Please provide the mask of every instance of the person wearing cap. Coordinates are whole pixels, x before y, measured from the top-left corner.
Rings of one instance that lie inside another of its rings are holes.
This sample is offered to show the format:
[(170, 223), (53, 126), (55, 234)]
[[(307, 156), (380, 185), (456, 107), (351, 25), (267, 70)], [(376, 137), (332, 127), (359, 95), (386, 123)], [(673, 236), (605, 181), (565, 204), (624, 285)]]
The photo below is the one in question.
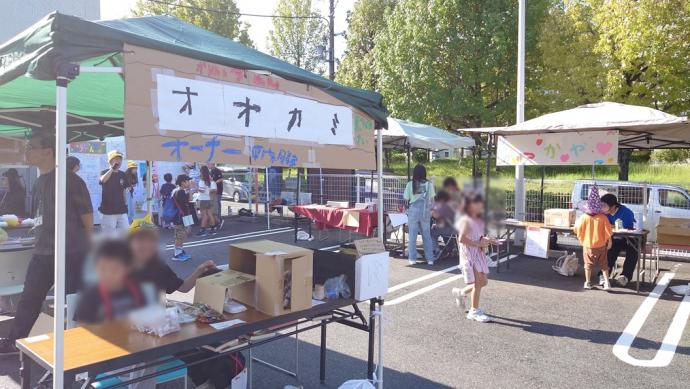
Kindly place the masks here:
[(26, 189), (18, 172), (15, 168), (10, 168), (1, 174), (5, 178), (7, 185), (7, 190), (0, 201), (0, 214), (9, 214), (21, 217), (26, 216)]
[(172, 260), (179, 261), (187, 261), (192, 257), (184, 251), (183, 246), (187, 237), (188, 229), (184, 222), (185, 217), (191, 215), (192, 211), (190, 205), (189, 196), (187, 192), (190, 186), (191, 181), (190, 177), (185, 174), (181, 174), (177, 176), (176, 181), (177, 188), (172, 192), (172, 199), (178, 211), (177, 214), (173, 220), (175, 241), (174, 246), (174, 252)]
[(68, 156), (66, 162), (66, 164), (68, 171), (72, 171), (72, 172), (76, 173), (80, 170), (81, 166), (80, 165), (80, 161), (77, 157), (73, 156)]
[(592, 289), (591, 276), (592, 278), (592, 267), (597, 266), (600, 268), (604, 278), (603, 289), (610, 290), (609, 273), (609, 268), (607, 260), (607, 251), (611, 247), (612, 227), (605, 214), (608, 212), (608, 205), (600, 200), (598, 186), (592, 186), (588, 199), (583, 201), (578, 204), (578, 208), (584, 213), (578, 220), (574, 228), (575, 233), (583, 248), (583, 256), (585, 267), (585, 278), (584, 289)]
[(129, 225), (128, 212), (125, 195), (125, 192), (130, 186), (129, 180), (124, 172), (120, 170), (123, 160), (123, 154), (116, 150), (112, 150), (107, 155), (108, 161), (110, 168), (101, 172), (100, 183), (102, 187), (102, 198), (99, 210), (102, 214), (101, 223), (102, 231), (107, 234), (113, 234), (126, 235), (127, 229)]
[(149, 283), (153, 285), (158, 292), (163, 291), (168, 294), (178, 291), (184, 293), (189, 292), (195, 285), (197, 279), (217, 267), (213, 261), (208, 260), (199, 265), (186, 279), (182, 279), (159, 257), (159, 233), (158, 228), (148, 216), (141, 219), (135, 219), (130, 226), (128, 234), (128, 242), (133, 254), (133, 278), (144, 284)]
[[(633, 244), (624, 238), (620, 237), (612, 239), (612, 246), (607, 253), (609, 269), (614, 269), (618, 257), (621, 252), (625, 250), (625, 258), (622, 273), (616, 276), (616, 282), (621, 286), (626, 286), (633, 276), (633, 274), (639, 260), (639, 254)], [(618, 201), (617, 197), (614, 194), (608, 193), (601, 197), (601, 201), (608, 206), (608, 211), (606, 215), (611, 225), (615, 225), (616, 220), (621, 220), (622, 228), (632, 230), (636, 221), (633, 211)]]

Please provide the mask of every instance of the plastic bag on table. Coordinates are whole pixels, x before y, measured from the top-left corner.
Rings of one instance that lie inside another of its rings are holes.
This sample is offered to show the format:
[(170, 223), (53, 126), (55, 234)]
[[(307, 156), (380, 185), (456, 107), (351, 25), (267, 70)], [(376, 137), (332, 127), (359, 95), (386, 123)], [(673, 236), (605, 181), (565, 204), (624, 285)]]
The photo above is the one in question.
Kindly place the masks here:
[(342, 274), (342, 275), (328, 279), (324, 284), (326, 298), (331, 299), (336, 299), (340, 297), (347, 299), (351, 297), (351, 290), (349, 286), (346, 281), (346, 275)]

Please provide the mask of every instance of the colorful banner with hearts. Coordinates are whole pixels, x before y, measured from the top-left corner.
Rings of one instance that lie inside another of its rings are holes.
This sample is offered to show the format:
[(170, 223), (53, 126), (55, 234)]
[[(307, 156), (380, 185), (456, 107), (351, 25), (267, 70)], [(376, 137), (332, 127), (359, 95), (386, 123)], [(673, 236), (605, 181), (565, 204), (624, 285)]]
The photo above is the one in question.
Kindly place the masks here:
[(502, 136), (498, 138), (497, 151), (497, 165), (501, 166), (518, 165), (566, 165), (570, 166), (585, 165), (616, 165), (618, 160), (618, 131), (597, 131), (593, 132), (521, 135)]

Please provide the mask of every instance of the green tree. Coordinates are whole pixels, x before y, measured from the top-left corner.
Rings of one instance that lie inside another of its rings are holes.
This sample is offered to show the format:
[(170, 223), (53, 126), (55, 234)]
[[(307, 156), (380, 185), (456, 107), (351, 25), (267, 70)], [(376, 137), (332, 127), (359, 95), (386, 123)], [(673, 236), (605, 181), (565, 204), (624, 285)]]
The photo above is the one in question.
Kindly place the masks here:
[(235, 0), (173, 0), (169, 1), (172, 5), (145, 0), (137, 0), (135, 7), (132, 11), (135, 16), (158, 15), (170, 15), (197, 26), (234, 40), (250, 47), (255, 47), (248, 34), (249, 24), (239, 21), (239, 9), (236, 4)]
[[(325, 67), (325, 63), (320, 55), (318, 46), (327, 47), (327, 27), (325, 19), (321, 18), (320, 14), (311, 10), (312, 0), (279, 0), (274, 13), (282, 17), (273, 19), (273, 29), (269, 33), (268, 39), (270, 54), (285, 61), (309, 71), (323, 74)], [(313, 16), (307, 19), (303, 16)]]
[(538, 27), (537, 36), (536, 58), (532, 58), (527, 72), (531, 87), (527, 89), (526, 116), (530, 118), (543, 114), (572, 108), (580, 105), (602, 101), (604, 96), (606, 80), (604, 69), (600, 56), (595, 51), (595, 44), (600, 37), (593, 20), (594, 9), (586, 2), (575, 0), (555, 1), (548, 11), (542, 24)]
[(690, 0), (618, 0), (612, 1), (590, 0), (598, 9), (594, 16), (594, 21), (598, 28), (600, 36), (596, 46), (596, 52), (600, 54), (605, 67), (606, 85), (605, 98), (615, 101), (652, 107), (674, 114), (688, 114), (690, 110), (690, 82), (688, 82), (690, 58)]
[[(384, 29), (375, 37), (376, 70), (380, 73), (379, 90), (385, 97), (387, 106), (394, 116), (434, 124), (442, 128), (461, 128), (513, 124), (515, 119), (515, 90), (517, 34), (517, 2), (510, 0), (401, 0), (397, 4)], [(537, 26), (546, 8), (542, 1), (529, 1), (527, 13), (528, 25)], [(526, 40), (529, 59), (534, 49), (535, 29), (528, 29)]]
[(397, 0), (359, 0), (355, 3), (353, 11), (348, 16), (347, 47), (343, 58), (336, 74), (336, 80), (341, 83), (355, 87), (372, 90), (376, 90), (379, 76), (374, 65), (377, 61), (374, 51), (376, 37), (383, 28), (387, 19), (385, 14), (392, 12)]

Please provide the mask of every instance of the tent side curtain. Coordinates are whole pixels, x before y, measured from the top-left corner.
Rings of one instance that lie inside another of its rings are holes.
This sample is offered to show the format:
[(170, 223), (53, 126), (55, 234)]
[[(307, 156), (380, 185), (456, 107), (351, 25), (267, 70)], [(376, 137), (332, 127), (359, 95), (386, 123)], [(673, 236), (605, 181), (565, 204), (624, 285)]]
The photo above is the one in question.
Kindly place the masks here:
[(430, 149), (434, 150), (439, 149), (451, 149), (472, 148), (476, 144), (472, 138), (460, 136), (433, 126), (392, 118), (388, 118), (388, 129), (384, 133), (384, 143), (388, 148), (403, 147), (408, 145), (412, 148)]
[(387, 114), (379, 93), (344, 86), (270, 56), (221, 36), (168, 16), (155, 16), (118, 20), (90, 22), (76, 17), (56, 13), (52, 13), (0, 47), (0, 88), (23, 75), (40, 80), (55, 80), (57, 65), (64, 63), (80, 63), (85, 60), (121, 51), (124, 43), (155, 49), (199, 60), (242, 69), (266, 71), (288, 80), (312, 85), (321, 89), (338, 99), (357, 108), (373, 117), (381, 126), (385, 127)]

